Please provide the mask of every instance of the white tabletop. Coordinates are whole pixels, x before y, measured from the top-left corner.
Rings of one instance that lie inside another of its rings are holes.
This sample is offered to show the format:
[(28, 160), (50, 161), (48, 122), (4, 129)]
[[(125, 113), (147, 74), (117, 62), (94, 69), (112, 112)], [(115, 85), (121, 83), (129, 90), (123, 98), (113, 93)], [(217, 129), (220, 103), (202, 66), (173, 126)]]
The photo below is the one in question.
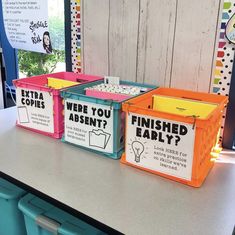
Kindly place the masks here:
[(0, 171), (81, 212), (125, 234), (157, 234), (161, 235), (178, 234), (212, 235), (231, 234), (235, 223), (235, 164), (223, 163), (217, 163), (210, 173), (202, 187), (198, 189), (190, 187), (122, 164), (117, 161), (82, 150), (76, 147), (36, 133), (15, 127), (16, 112), (15, 108), (0, 110)]

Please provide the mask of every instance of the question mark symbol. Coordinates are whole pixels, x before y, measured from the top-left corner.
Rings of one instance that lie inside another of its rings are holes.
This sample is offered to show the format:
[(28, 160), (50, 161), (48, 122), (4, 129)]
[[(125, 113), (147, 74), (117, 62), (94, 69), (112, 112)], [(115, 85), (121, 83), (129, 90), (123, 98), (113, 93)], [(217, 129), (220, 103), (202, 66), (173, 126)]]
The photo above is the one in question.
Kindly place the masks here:
[(175, 136), (176, 140), (175, 139), (175, 144), (177, 147), (179, 140), (180, 142), (180, 137), (179, 136)]
[(103, 120), (104, 124), (103, 122), (103, 127), (105, 130), (106, 124), (107, 126), (107, 121), (105, 120)]

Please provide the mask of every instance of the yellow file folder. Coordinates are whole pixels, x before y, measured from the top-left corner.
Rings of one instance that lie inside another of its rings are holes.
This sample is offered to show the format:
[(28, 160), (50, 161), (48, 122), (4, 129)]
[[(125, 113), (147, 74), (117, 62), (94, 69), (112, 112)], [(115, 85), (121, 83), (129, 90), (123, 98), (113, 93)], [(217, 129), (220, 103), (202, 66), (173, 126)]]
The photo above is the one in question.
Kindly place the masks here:
[(210, 103), (194, 100), (181, 98), (164, 96), (158, 95), (153, 95), (153, 110), (169, 113), (174, 114), (185, 116), (195, 116), (199, 118), (200, 119), (206, 119), (211, 112), (212, 112), (216, 109), (217, 105), (212, 103)]
[(48, 87), (50, 87), (56, 89), (60, 89), (68, 87), (75, 85), (81, 84), (79, 82), (75, 82), (67, 80), (55, 78), (48, 77), (48, 85), (47, 83)]

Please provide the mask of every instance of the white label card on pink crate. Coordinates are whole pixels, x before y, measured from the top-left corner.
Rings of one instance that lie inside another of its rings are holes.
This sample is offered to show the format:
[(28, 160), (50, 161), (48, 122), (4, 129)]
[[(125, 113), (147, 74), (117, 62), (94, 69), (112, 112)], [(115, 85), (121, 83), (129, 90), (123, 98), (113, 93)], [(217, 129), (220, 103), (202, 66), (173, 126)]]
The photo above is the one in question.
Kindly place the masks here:
[(70, 99), (65, 99), (65, 132), (64, 134), (65, 140), (71, 143), (85, 147), (95, 150), (104, 152), (109, 153), (113, 153), (113, 109), (106, 105), (97, 104), (78, 100)]
[(25, 89), (21, 88), (17, 88), (16, 91), (17, 114), (17, 122), (22, 126), (50, 133), (54, 133), (54, 126), (53, 105), (53, 95), (48, 92), (44, 92), (40, 91)]
[(191, 180), (194, 148), (195, 130), (191, 124), (183, 123), (170, 120), (132, 113), (128, 113), (127, 118), (126, 145), (125, 147), (126, 161), (132, 164), (169, 175), (187, 180)]

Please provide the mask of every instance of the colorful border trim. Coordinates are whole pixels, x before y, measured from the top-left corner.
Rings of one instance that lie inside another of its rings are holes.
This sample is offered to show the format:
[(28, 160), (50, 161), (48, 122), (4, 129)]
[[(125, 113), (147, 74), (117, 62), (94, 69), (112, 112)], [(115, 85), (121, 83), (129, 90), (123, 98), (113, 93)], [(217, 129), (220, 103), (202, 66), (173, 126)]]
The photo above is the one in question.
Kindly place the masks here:
[(228, 96), (229, 92), (231, 76), (232, 72), (233, 61), (234, 55), (235, 45), (228, 41), (225, 35), (226, 24), (227, 24), (229, 20), (232, 16), (235, 10), (235, 2), (234, 0), (229, 2), (224, 2), (223, 8), (222, 17), (220, 28), (218, 47), (216, 63), (216, 67), (214, 73), (214, 78), (213, 87), (212, 89), (213, 93), (217, 93), (219, 95), (224, 95)]
[[(221, 23), (219, 31), (219, 36), (217, 56), (216, 61), (216, 65), (214, 73), (214, 78), (212, 86), (212, 92), (221, 95), (229, 96), (230, 83), (232, 75), (233, 60), (234, 60), (235, 45), (228, 41), (228, 40), (225, 35), (225, 32), (226, 26), (229, 20), (233, 15), (235, 11), (235, 0), (230, 0), (232, 1), (225, 1), (223, 4), (222, 16)], [(220, 140), (222, 140), (224, 124), (225, 120), (225, 115), (226, 111), (225, 111), (223, 116), (223, 120), (221, 126)]]
[(71, 0), (71, 45), (72, 65), (72, 71), (77, 73), (81, 73), (82, 71), (81, 51), (81, 0)]

